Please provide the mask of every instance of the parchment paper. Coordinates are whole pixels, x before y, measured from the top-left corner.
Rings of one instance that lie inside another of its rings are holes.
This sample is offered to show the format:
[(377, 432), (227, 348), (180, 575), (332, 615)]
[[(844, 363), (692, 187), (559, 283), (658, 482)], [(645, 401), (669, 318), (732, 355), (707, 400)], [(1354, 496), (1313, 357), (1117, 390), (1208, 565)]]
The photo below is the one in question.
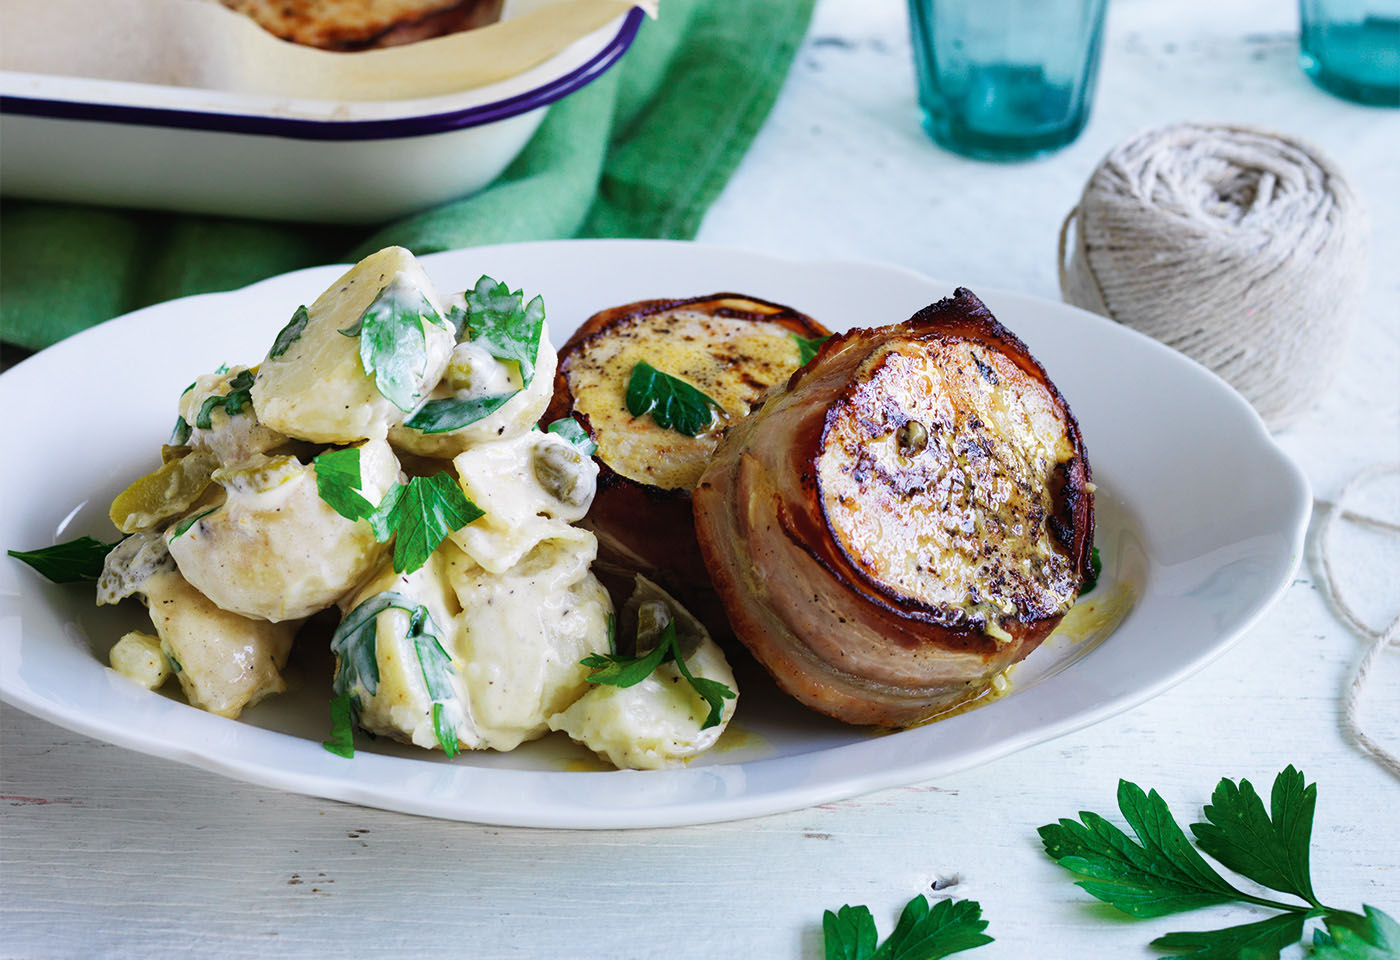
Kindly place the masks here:
[(215, 0), (4, 0), (4, 26), (0, 33), (0, 69), (14, 71), (184, 86), (231, 92), (341, 101), (412, 99), (451, 93), (502, 80), (533, 67), (636, 5), (655, 15), (658, 0), (507, 0), (498, 24), (396, 47), (358, 52), (331, 52), (284, 42)]

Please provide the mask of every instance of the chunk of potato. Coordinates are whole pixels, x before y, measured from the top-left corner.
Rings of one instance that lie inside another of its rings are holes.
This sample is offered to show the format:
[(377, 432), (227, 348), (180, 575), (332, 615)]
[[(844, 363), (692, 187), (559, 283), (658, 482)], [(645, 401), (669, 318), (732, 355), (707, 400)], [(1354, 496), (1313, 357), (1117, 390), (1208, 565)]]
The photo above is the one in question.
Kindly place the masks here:
[[(213, 477), (228, 492), (225, 504), (181, 530), (183, 523), (170, 528), (166, 535), (171, 553), (185, 578), (221, 608), (241, 615), (272, 621), (300, 619), (327, 607), (369, 575), (388, 552), (389, 544), (376, 542), (371, 526), (364, 520), (350, 521), (336, 512), (318, 494), (315, 467), (288, 456), (258, 456), (237, 468), (218, 470)], [(399, 463), (385, 440), (372, 440), (360, 446), (361, 490), (370, 503), (378, 503), (388, 488), (400, 478)]]
[(612, 609), (608, 594), (587, 568), (596, 554), (596, 540), (586, 531), (569, 528), (569, 534), (540, 543), (515, 567), (501, 575), (484, 569), (459, 552), (452, 553), (447, 574), (463, 609), (458, 640), (472, 723), (482, 745), (505, 751), (548, 733), (547, 720), (583, 695), (589, 670), (579, 664), (582, 658), (608, 650), (607, 621)]
[[(297, 336), (288, 325), (260, 366), (251, 394), (257, 417), (266, 426), (289, 436), (318, 443), (351, 443), (367, 438), (383, 438), (390, 427), (403, 421), (407, 412), (385, 397), (361, 364), (361, 337), (342, 332), (354, 329), (372, 303), (389, 287), (405, 304), (423, 298), (439, 317), (443, 308), (429, 280), (407, 249), (390, 246), (365, 258), (342, 276), (307, 309), (305, 325)], [(417, 376), (417, 395), (425, 397), (443, 376), (456, 336), (448, 323), (421, 320), (427, 355)]]
[(373, 679), (346, 673), (347, 690), (360, 704), (359, 723), (363, 729), (428, 749), (441, 749), (437, 731), (439, 723), (455, 748), (475, 748), (483, 745), (470, 723), (466, 692), (463, 686), (457, 639), (461, 608), (446, 578), (446, 554), (454, 549), (449, 542), (431, 555), (422, 567), (410, 573), (396, 573), (387, 561), (367, 583), (342, 605), (348, 617), (364, 603), (391, 591), (408, 604), (425, 608), (429, 616), (421, 625), (422, 632), (435, 638), (453, 664), (446, 681), (450, 694), (436, 701), (442, 705), (435, 725), (434, 703), (414, 639), (408, 637), (411, 613), (395, 606), (382, 611), (374, 619), (374, 648), (378, 679), (373, 692), (368, 685)]
[(583, 518), (593, 498), (599, 468), (594, 460), (557, 435), (534, 431), (506, 441), (475, 446), (453, 460), (463, 492), (485, 513), (480, 519), (454, 532), (450, 539), (476, 562), (492, 573), (505, 573), (543, 541), (571, 537), (577, 532), (570, 524)]
[(299, 622), (272, 623), (246, 618), (220, 608), (195, 589), (177, 572), (171, 571), (152, 576), (146, 583), (149, 611), (165, 653), (191, 705), (233, 719), (246, 707), (271, 694), (283, 691), (286, 686), (280, 671), (286, 660)]
[[(620, 768), (649, 769), (673, 767), (713, 747), (732, 718), (736, 700), (724, 700), (719, 724), (702, 730), (710, 709), (707, 703), (684, 678), (675, 662), (664, 663), (638, 684), (626, 688), (596, 684), (566, 709), (549, 717), (549, 729), (563, 732)], [(703, 626), (660, 588), (639, 576), (638, 588), (621, 617), (625, 630), (637, 623), (637, 654), (651, 651), (668, 619), (676, 624), (678, 643), (691, 675), (721, 683), (737, 693), (737, 685), (727, 659)]]
[(154, 690), (163, 685), (171, 675), (171, 666), (158, 637), (132, 630), (124, 635), (113, 647), (109, 654), (109, 661), (113, 669), (146, 688)]

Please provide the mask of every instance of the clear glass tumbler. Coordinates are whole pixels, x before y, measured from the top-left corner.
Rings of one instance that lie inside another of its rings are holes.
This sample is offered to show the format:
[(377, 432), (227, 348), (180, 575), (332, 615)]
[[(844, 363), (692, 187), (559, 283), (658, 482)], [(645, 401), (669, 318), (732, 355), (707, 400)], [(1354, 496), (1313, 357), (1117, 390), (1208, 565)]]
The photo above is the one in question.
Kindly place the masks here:
[(1335, 95), (1364, 104), (1400, 107), (1400, 0), (1300, 0), (1301, 39), (1300, 56), (1303, 69), (1315, 83)]
[(1083, 129), (1089, 113), (1100, 56), (1106, 0), (909, 0), (915, 66), (924, 126), (935, 142), (957, 153), (981, 159), (1016, 161), (1057, 149), (1073, 141)]

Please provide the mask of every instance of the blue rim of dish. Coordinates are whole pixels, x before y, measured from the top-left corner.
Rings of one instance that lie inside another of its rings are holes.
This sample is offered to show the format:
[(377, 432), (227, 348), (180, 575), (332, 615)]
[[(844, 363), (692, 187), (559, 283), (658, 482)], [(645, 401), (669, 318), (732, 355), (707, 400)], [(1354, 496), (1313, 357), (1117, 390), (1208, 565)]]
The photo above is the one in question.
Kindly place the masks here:
[(600, 52), (572, 71), (524, 93), (493, 102), (446, 113), (383, 120), (337, 121), (220, 113), (9, 96), (0, 96), (0, 113), (60, 119), (92, 121), (328, 141), (378, 140), (430, 135), (482, 125), (516, 116), (551, 104), (594, 81), (616, 63), (632, 44), (646, 13), (635, 6), (626, 14), (619, 31)]

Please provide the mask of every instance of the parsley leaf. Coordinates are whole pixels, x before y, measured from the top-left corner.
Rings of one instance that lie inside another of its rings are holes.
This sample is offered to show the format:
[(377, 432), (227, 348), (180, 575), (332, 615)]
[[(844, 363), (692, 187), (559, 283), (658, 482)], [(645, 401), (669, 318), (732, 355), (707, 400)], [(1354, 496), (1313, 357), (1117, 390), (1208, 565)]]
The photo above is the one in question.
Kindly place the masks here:
[(1152, 946), (1173, 952), (1171, 960), (1235, 960), (1243, 955), (1255, 960), (1276, 960), (1283, 949), (1301, 940), (1307, 915), (1303, 913), (1285, 912), (1260, 921), (1212, 931), (1170, 933), (1152, 941)]
[[(723, 700), (736, 698), (734, 691), (725, 684), (704, 678), (693, 677), (680, 652), (674, 621), (668, 621), (653, 649), (644, 656), (628, 657), (611, 654), (590, 655), (579, 663), (596, 671), (585, 678), (587, 682), (627, 688), (642, 682), (664, 663), (674, 660), (680, 673), (709, 706), (707, 717), (701, 726), (702, 730), (718, 725), (722, 718)], [(613, 628), (610, 620), (610, 648), (613, 647), (611, 632)]]
[(1311, 885), (1309, 848), (1316, 797), (1316, 784), (1307, 785), (1302, 774), (1290, 765), (1275, 779), (1271, 797), (1272, 821), (1250, 782), (1246, 778), (1237, 785), (1228, 779), (1221, 780), (1212, 797), (1212, 804), (1204, 807), (1205, 823), (1193, 823), (1190, 828), (1201, 850), (1234, 871), (1268, 888), (1297, 896), (1315, 906), (1319, 905)]
[(452, 329), (457, 342), (461, 342), (467, 334), (468, 311), (461, 306), (455, 304), (449, 307), (447, 315), (444, 319)]
[(395, 532), (393, 567), (396, 572), (412, 571), (421, 567), (428, 557), (451, 533), (483, 516), (484, 512), (463, 494), (460, 486), (450, 473), (442, 472), (429, 477), (413, 477), (405, 487), (389, 511), (390, 525)]
[(799, 366), (805, 366), (815, 357), (821, 347), (832, 335), (821, 337), (807, 338), (795, 334), (790, 335), (797, 345), (799, 353)]
[(942, 900), (931, 907), (924, 895), (917, 895), (906, 905), (895, 929), (882, 945), (876, 946), (877, 935), (876, 926), (868, 908), (845, 906), (835, 913), (826, 910), (823, 919), (826, 960), (934, 960), (994, 942), (984, 931), (988, 923), (981, 919), (980, 903), (964, 900)]
[(823, 918), (823, 930), (825, 941), (825, 960), (869, 960), (874, 954), (878, 941), (877, 928), (868, 907), (843, 905), (836, 913), (825, 911)]
[(280, 358), (302, 335), (309, 321), (309, 315), (306, 307), (302, 305), (297, 308), (291, 319), (278, 333), (268, 355), (270, 359)]
[[(625, 688), (641, 683), (667, 659), (668, 650), (667, 635), (664, 631), (661, 639), (651, 651), (643, 656), (631, 657), (615, 654), (593, 654), (579, 662), (595, 671), (586, 678), (588, 683), (603, 684)], [(668, 624), (667, 628), (674, 637), (674, 626)]]
[(349, 448), (328, 450), (315, 457), (313, 463), (318, 493), (322, 500), (343, 517), (352, 521), (366, 518), (376, 509), (361, 493), (360, 447)]
[(588, 434), (584, 427), (571, 417), (566, 417), (550, 423), (545, 432), (558, 435), (580, 449), (586, 455), (590, 456), (597, 451), (597, 445)]
[(484, 512), (462, 493), (460, 486), (446, 470), (430, 477), (413, 477), (405, 484), (394, 484), (384, 495), (376, 508), (361, 493), (359, 447), (324, 452), (315, 459), (317, 488), (320, 498), (345, 518), (354, 521), (364, 519), (371, 525), (377, 541), (384, 542), (395, 537), (393, 560), (395, 572), (411, 572), (418, 569), (448, 535), (482, 516)]
[(178, 524), (176, 526), (170, 538), (171, 543), (187, 532), (196, 523), (219, 509), (219, 504), (198, 514), (187, 517)]
[(230, 379), (228, 384), (230, 391), (226, 396), (210, 396), (205, 399), (196, 417), (196, 426), (204, 430), (212, 429), (212, 413), (217, 409), (222, 408), (230, 418), (241, 413), (245, 407), (251, 406), (251, 388), (255, 382), (251, 371), (245, 369)]
[(177, 416), (177, 420), (169, 440), (169, 446), (182, 446), (189, 441), (192, 431), (190, 426), (182, 416)]
[(361, 317), (351, 327), (338, 331), (344, 336), (359, 337), (361, 365), (365, 375), (373, 377), (377, 391), (401, 410), (411, 411), (422, 398), (421, 381), (427, 365), (427, 349), (423, 321), (441, 323), (441, 319), (420, 290), (396, 278), (380, 291)]
[(523, 307), (523, 291), (511, 291), (506, 284), (497, 282), (488, 276), (482, 276), (472, 290), (466, 292), (467, 318), (471, 341), (478, 343), (498, 359), (517, 362), (524, 385), (528, 386), (532, 379), (545, 317), (543, 298), (537, 296)]
[(360, 707), (358, 690), (362, 689), (370, 696), (377, 694), (380, 678), (377, 655), (377, 617), (388, 609), (398, 609), (410, 615), (405, 639), (412, 642), (433, 707), (432, 716), (436, 737), (449, 758), (458, 753), (456, 728), (446, 717), (441, 704), (456, 698), (450, 679), (453, 672), (451, 658), (442, 647), (437, 635), (437, 628), (427, 608), (394, 591), (384, 591), (369, 598), (353, 609), (340, 623), (332, 637), (331, 648), (338, 661), (333, 683), (332, 717), (333, 723), (332, 739), (326, 742), (326, 748), (343, 756), (353, 756), (353, 745), (349, 744), (347, 753), (335, 748), (345, 744), (340, 736), (341, 722), (336, 701), (344, 698), (351, 723), (357, 718)]
[(1204, 812), (1207, 821), (1190, 826), (1200, 848), (1234, 870), (1264, 886), (1300, 897), (1306, 904), (1278, 902), (1242, 892), (1224, 880), (1193, 850), (1156, 791), (1147, 796), (1134, 784), (1120, 781), (1119, 806), (1142, 845), (1138, 845), (1096, 814), (1081, 812), (1081, 823), (1066, 819), (1039, 829), (1048, 856), (1080, 877), (1078, 884), (1094, 896), (1136, 917), (1149, 917), (1224, 902), (1248, 903), (1283, 911), (1260, 921), (1219, 930), (1170, 933), (1152, 942), (1154, 947), (1174, 951), (1172, 960), (1277, 960), (1282, 950), (1302, 939), (1306, 920), (1321, 916), (1329, 932), (1315, 931), (1313, 955), (1331, 960), (1400, 959), (1400, 927), (1382, 912), (1366, 906), (1366, 917), (1322, 905), (1313, 892), (1309, 863), (1309, 847), (1317, 787), (1307, 784), (1303, 774), (1290, 765), (1273, 781), (1270, 816), (1249, 780), (1221, 780)]
[(464, 337), (478, 344), (496, 359), (518, 363), (523, 387), (509, 392), (480, 396), (452, 396), (427, 402), (405, 422), (405, 426), (427, 434), (449, 432), (478, 421), (498, 410), (530, 384), (534, 375), (545, 316), (543, 300), (539, 296), (523, 305), (523, 293), (484, 275), (466, 295), (467, 307), (453, 306), (445, 320), (454, 329), (459, 343)]
[(1090, 574), (1085, 577), (1078, 596), (1083, 597), (1095, 589), (1102, 572), (1102, 563), (1098, 547), (1094, 545), (1091, 549), (1090, 562)]
[(1137, 917), (1152, 917), (1235, 900), (1237, 893), (1194, 852), (1157, 792), (1147, 795), (1135, 784), (1120, 780), (1118, 795), (1120, 808), (1142, 844), (1137, 844), (1105, 819), (1093, 813), (1081, 812), (1082, 824), (1062, 818), (1057, 825), (1042, 826), (1039, 830), (1047, 855), (1082, 878), (1076, 882), (1093, 896)]
[(1330, 911), (1324, 919), (1328, 932), (1315, 931), (1311, 956), (1320, 960), (1396, 960), (1400, 955), (1400, 924), (1382, 911), (1368, 905), (1363, 907), (1364, 916), (1346, 911)]
[(443, 703), (435, 701), (432, 706), (432, 720), (434, 728), (435, 737), (449, 759), (458, 756), (459, 750), (456, 728), (446, 716)]
[(348, 759), (354, 756), (353, 732), (355, 712), (350, 694), (341, 694), (333, 697), (330, 702), (331, 733), (328, 739), (323, 742), (323, 747), (328, 751)]
[(656, 369), (644, 361), (639, 361), (631, 372), (626, 393), (626, 407), (635, 418), (650, 412), (658, 426), (693, 437), (711, 425), (715, 417), (711, 408), (722, 413), (723, 409), (715, 400), (684, 381)]
[(427, 434), (449, 432), (468, 425), (484, 418), (497, 410), (522, 391), (517, 390), (505, 393), (474, 397), (450, 397), (429, 401), (404, 422), (406, 426)]
[(32, 551), (7, 550), (8, 555), (23, 562), (54, 583), (96, 582), (102, 573), (106, 556), (119, 542), (106, 543), (87, 536), (83, 536), (66, 542)]

